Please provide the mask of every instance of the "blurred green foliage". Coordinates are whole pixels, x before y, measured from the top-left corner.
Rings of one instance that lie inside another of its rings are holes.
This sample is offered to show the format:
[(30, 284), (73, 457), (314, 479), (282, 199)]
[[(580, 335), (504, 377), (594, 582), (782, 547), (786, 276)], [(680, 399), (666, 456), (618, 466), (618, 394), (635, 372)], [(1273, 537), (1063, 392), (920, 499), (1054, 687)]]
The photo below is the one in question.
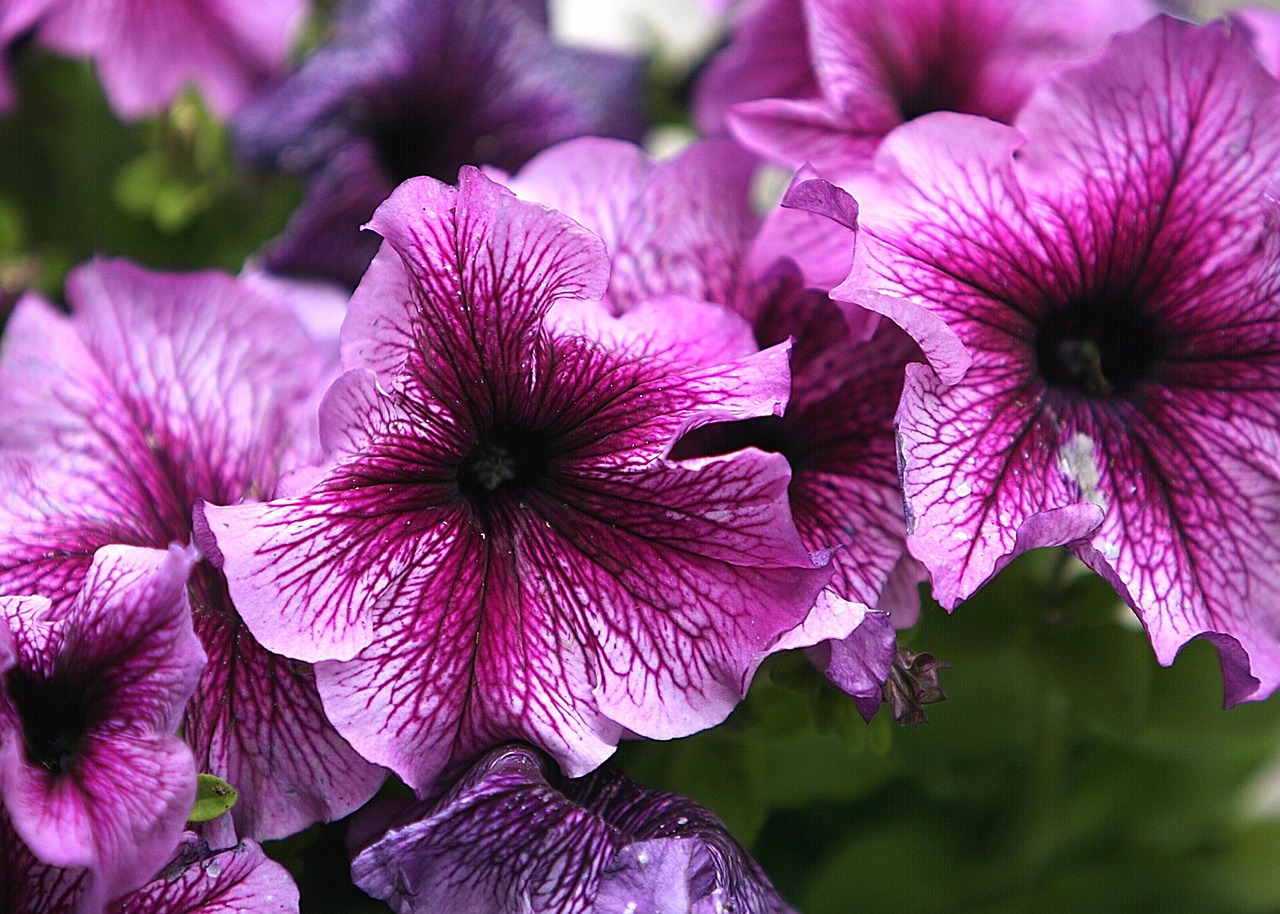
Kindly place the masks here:
[(48, 295), (59, 295), (65, 270), (97, 253), (129, 257), (154, 268), (184, 269), (215, 266), (234, 272), (267, 240), (281, 230), (301, 196), (295, 182), (242, 173), (232, 166), (226, 127), (208, 116), (193, 97), (182, 97), (163, 118), (135, 124), (120, 124), (107, 106), (88, 64), (56, 58), (24, 45), (14, 59), (20, 105), (10, 117), (0, 119), (0, 283), (9, 290), (31, 284)]
[(1058, 552), (1044, 551), (1021, 558), (951, 617), (930, 601), (918, 626), (901, 639), (952, 665), (941, 675), (949, 700), (928, 707), (929, 724), (913, 729), (898, 727), (882, 711), (869, 725), (796, 654), (773, 659), (758, 676), (748, 699), (723, 727), (670, 744), (630, 743), (618, 753), (623, 767), (647, 784), (691, 795), (717, 811), (755, 854), (785, 896), (807, 914), (1135, 912), (1270, 912), (1280, 910), (1280, 824), (1258, 812), (1254, 788), (1280, 742), (1280, 703), (1272, 701), (1222, 710), (1218, 658), (1209, 644), (1193, 643), (1168, 670), (1157, 665), (1146, 638), (1106, 584)]

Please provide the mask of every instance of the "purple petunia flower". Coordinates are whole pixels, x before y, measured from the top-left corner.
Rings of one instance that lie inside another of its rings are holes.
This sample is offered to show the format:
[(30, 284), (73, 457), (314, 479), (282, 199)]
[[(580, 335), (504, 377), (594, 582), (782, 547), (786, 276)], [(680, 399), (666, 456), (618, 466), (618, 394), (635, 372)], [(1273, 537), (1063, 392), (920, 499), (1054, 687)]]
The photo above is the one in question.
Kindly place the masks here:
[[(930, 112), (947, 110), (978, 114), (1008, 123), (1038, 83), (1064, 63), (1090, 57), (1117, 30), (1136, 26), (1156, 10), (1147, 0), (803, 0), (803, 24), (790, 21), (799, 13), (794, 4), (767, 3), (770, 14), (747, 17), (733, 43), (709, 69), (708, 78), (715, 80), (700, 91), (700, 107), (708, 112), (730, 104), (728, 119), (734, 135), (750, 149), (793, 169), (810, 162), (823, 176), (839, 178), (866, 166), (882, 137), (898, 124)], [(741, 81), (727, 83), (722, 75), (744, 48), (772, 49), (771, 36), (807, 34), (816, 93), (800, 82), (795, 93), (732, 104), (743, 97)]]
[(1165, 17), (1116, 40), (1103, 58), (1051, 82), (1027, 104), (1015, 130), (979, 119), (940, 114), (903, 127), (885, 140), (874, 175), (852, 186), (863, 207), (859, 262), (846, 285), (836, 292), (892, 317), (917, 338), (933, 367), (910, 366), (899, 416), (900, 456), (913, 553), (930, 568), (938, 601), (952, 608), (1016, 555), (1035, 546), (1064, 544), (1107, 580), (1138, 613), (1163, 664), (1193, 636), (1211, 639), (1222, 655), (1228, 703), (1267, 696), (1280, 684), (1280, 576), (1280, 274), (1273, 183), (1280, 156), (1280, 88), (1252, 55), (1245, 36), (1221, 24), (1198, 29)]
[[(0, 372), (0, 398), (7, 421), (0, 434), (7, 516), (0, 528), (0, 594), (42, 593), (60, 607), (77, 592), (95, 549), (112, 542), (155, 547), (191, 539), (191, 508), (198, 496), (229, 501), (275, 495), (281, 473), (301, 461), (318, 459), (311, 411), (321, 355), (288, 309), (221, 273), (154, 274), (122, 261), (98, 261), (73, 271), (66, 286), (73, 313), (69, 319), (33, 296), (22, 302), (9, 322)], [(203, 561), (193, 571), (190, 588), (197, 632), (211, 660), (183, 717), (183, 731), (201, 769), (233, 783), (240, 797), (230, 816), (240, 836), (275, 839), (355, 810), (375, 792), (385, 773), (364, 761), (326, 722), (311, 668), (265, 651), (242, 625), (219, 571)]]
[(354, 859), (354, 881), (373, 896), (387, 901), (398, 914), (652, 914), (660, 912), (763, 914), (792, 914), (754, 861), (710, 812), (686, 798), (637, 786), (609, 765), (579, 780), (563, 780), (538, 752), (513, 744), (492, 751), (473, 766), (445, 796), (423, 809), (415, 822), (393, 829)]
[(285, 274), (329, 277), (354, 287), (378, 247), (377, 239), (358, 230), (399, 182), (419, 174), (453, 182), (461, 165), (488, 163), (510, 171), (553, 142), (588, 133), (638, 139), (645, 125), (641, 112), (641, 61), (611, 54), (558, 48), (548, 36), (546, 0), (348, 0), (339, 8), (334, 36), (289, 79), (246, 109), (234, 124), (239, 155), (250, 164), (304, 174), (309, 193), (284, 234), (264, 255), (267, 268)]
[(26, 28), (35, 25), (37, 42), (62, 53), (92, 57), (110, 104), (120, 116), (131, 119), (153, 114), (171, 102), (188, 83), (196, 85), (214, 112), (225, 118), (239, 108), (259, 86), (280, 69), (305, 16), (305, 0), (8, 0), (8, 19)]
[[(898, 626), (913, 624), (920, 605), (913, 586), (922, 574), (906, 552), (893, 425), (906, 363), (920, 359), (918, 349), (906, 334), (863, 309), (842, 310), (811, 283), (846, 276), (851, 261), (857, 208), (847, 194), (821, 181), (821, 187), (799, 184), (792, 196), (826, 193), (825, 210), (845, 224), (788, 210), (775, 211), (762, 227), (750, 203), (753, 160), (727, 140), (696, 143), (671, 160), (653, 163), (635, 145), (592, 138), (567, 142), (542, 153), (511, 180), (517, 193), (560, 208), (600, 235), (609, 246), (614, 265), (606, 301), (623, 313), (655, 297), (677, 295), (723, 303), (750, 321), (758, 344), (771, 347), (793, 337), (791, 394), (785, 414), (704, 426), (682, 439), (675, 454), (723, 454), (751, 446), (785, 455), (791, 468), (790, 505), (803, 544), (813, 551), (840, 547), (831, 555), (836, 574), (804, 626), (779, 642), (779, 648), (827, 643), (813, 654), (816, 663), (857, 698), (865, 715), (875, 713), (893, 652), (894, 626), (866, 611), (868, 607), (893, 612)], [(867, 628), (850, 641), (849, 634), (866, 620)], [(787, 253), (803, 259), (806, 276)]]
[[(265, 857), (260, 847), (249, 840), (227, 850), (214, 850), (192, 832), (183, 835), (177, 851), (149, 883), (105, 906), (106, 914), (241, 914), (247, 910), (259, 914), (299, 914), (299, 896), (287, 869)], [(98, 914), (104, 910), (101, 902), (93, 902), (97, 907), (87, 907), (88, 874), (83, 868), (60, 868), (39, 862), (22, 842), (0, 806), (0, 910), (17, 914)]]
[(424, 791), (439, 773), (508, 738), (528, 739), (549, 750), (572, 775), (591, 770), (607, 757), (624, 731), (661, 739), (686, 734), (724, 719), (772, 642), (804, 616), (827, 577), (797, 538), (784, 498), (789, 473), (783, 458), (758, 452), (686, 462), (667, 460), (666, 451), (689, 427), (780, 411), (789, 386), (784, 348), (757, 354), (746, 324), (722, 308), (675, 308), (659, 300), (616, 319), (594, 301), (603, 291), (609, 265), (599, 239), (559, 213), (526, 203), (468, 167), (455, 190), (425, 177), (407, 182), (378, 210), (371, 224), (385, 243), (353, 299), (343, 334), (347, 371), (328, 393), (320, 421), (333, 461), (309, 492), (263, 505), (204, 508), (238, 606), (258, 637), (274, 650), (317, 662), (318, 680), (329, 716), (359, 750)]
[(195, 798), (196, 774), (192, 752), (174, 733), (206, 659), (192, 628), (185, 583), (195, 556), (176, 545), (167, 551), (111, 546), (98, 551), (79, 595), (63, 612), (54, 613), (44, 597), (0, 597), (0, 796), (14, 829), (39, 861), (58, 867), (82, 867), (89, 871), (80, 910), (101, 910), (102, 903), (146, 882), (171, 854)]

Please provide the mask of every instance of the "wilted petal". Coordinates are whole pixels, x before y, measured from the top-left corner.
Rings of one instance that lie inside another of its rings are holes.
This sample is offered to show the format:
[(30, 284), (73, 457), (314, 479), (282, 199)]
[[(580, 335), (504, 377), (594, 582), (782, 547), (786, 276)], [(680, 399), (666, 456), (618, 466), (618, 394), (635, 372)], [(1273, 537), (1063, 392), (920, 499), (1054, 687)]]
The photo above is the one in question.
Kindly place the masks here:
[(892, 618), (886, 613), (869, 612), (855, 630), (846, 637), (824, 641), (809, 649), (807, 654), (814, 666), (836, 685), (854, 698), (860, 714), (865, 720), (870, 721), (882, 703), (884, 685), (891, 671), (896, 647), (896, 631)]
[(416, 822), (392, 830), (353, 861), (354, 880), (371, 895), (388, 901), (399, 914), (459, 914), (483, 911), (495, 914), (603, 914), (627, 910), (708, 912), (733, 909), (748, 914), (784, 914), (789, 911), (756, 865), (711, 814), (687, 799), (637, 786), (609, 768), (577, 781), (562, 782), (536, 752), (514, 745), (490, 752)]

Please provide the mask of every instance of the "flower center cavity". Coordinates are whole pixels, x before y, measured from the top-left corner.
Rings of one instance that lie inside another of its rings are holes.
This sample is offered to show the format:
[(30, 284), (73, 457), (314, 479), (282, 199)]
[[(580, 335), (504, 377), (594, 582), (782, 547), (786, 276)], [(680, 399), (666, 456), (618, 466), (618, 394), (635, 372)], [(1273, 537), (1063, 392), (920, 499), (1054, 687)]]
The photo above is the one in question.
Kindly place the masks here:
[(26, 752), (30, 761), (54, 772), (66, 771), (87, 728), (89, 715), (85, 687), (62, 680), (52, 680), (35, 677), (15, 668), (8, 675), (7, 681), (10, 693), (22, 722)]
[(1161, 359), (1161, 343), (1153, 323), (1140, 309), (1127, 302), (1105, 296), (1051, 310), (1038, 327), (1035, 343), (1037, 364), (1040, 374), (1050, 386), (1075, 389), (1093, 397), (1125, 396), (1137, 385), (1153, 378)]
[(545, 478), (553, 455), (553, 444), (548, 434), (507, 423), (499, 423), (479, 435), (474, 447), (460, 465), (457, 478), (460, 491), (473, 507), (479, 508), (507, 495), (516, 495), (537, 488)]
[(765, 416), (741, 420), (710, 424), (694, 429), (679, 440), (670, 453), (671, 459), (686, 459), (727, 454), (749, 447), (755, 447), (763, 451), (783, 454), (795, 472), (804, 458), (803, 444), (794, 423), (784, 416)]

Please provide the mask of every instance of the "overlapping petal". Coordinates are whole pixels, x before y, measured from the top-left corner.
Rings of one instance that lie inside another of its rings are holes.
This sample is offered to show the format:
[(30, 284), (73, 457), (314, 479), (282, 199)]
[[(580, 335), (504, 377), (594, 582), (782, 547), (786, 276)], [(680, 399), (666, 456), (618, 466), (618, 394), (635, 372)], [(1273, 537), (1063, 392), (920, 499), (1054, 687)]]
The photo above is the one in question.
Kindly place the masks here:
[(674, 294), (727, 305), (739, 300), (748, 281), (746, 255), (760, 220), (752, 208), (749, 187), (756, 162), (727, 140), (695, 142), (670, 160), (653, 163), (638, 147), (624, 142), (590, 138), (563, 143), (537, 156), (508, 183), (517, 194), (563, 211), (603, 238), (613, 261), (607, 300), (620, 312), (657, 295)]
[(609, 767), (581, 780), (563, 782), (541, 756), (527, 748), (509, 745), (485, 755), (444, 797), (423, 811), (421, 818), (389, 832), (355, 859), (352, 872), (358, 885), (402, 914), (472, 912), (547, 914), (601, 914), (618, 911), (686, 911), (697, 914), (731, 910), (749, 914), (784, 914), (789, 911), (757, 866), (717, 819), (691, 800), (637, 786)]
[(648, 736), (671, 737), (719, 721), (740, 697), (751, 672), (780, 633), (800, 620), (826, 576), (799, 542), (786, 509), (786, 461), (760, 452), (676, 463), (663, 457), (680, 435), (699, 424), (778, 412), (787, 393), (786, 352), (780, 348), (709, 367), (704, 346), (676, 353), (645, 334), (623, 331), (594, 338), (546, 319), (556, 298), (600, 296), (606, 267), (600, 241), (560, 214), (518, 199), (467, 169), (456, 192), (423, 178), (406, 184), (384, 207), (375, 221), (388, 232), (382, 263), (394, 252), (402, 262), (398, 290), (390, 272), (372, 277), (379, 295), (357, 295), (347, 345), (354, 368), (336, 383), (326, 401), (322, 427), (335, 463), (309, 492), (261, 506), (204, 507), (205, 521), (224, 558), (234, 598), (260, 638), (277, 649), (316, 660), (326, 710), (356, 747), (424, 790), (440, 772), (507, 738), (529, 739), (550, 750), (570, 772), (588, 771), (609, 755), (623, 728)]
[(962, 346), (973, 364), (944, 359), (937, 369), (911, 368), (898, 421), (912, 551), (932, 570), (939, 600), (953, 607), (1018, 552), (1037, 545), (1068, 543), (1137, 609), (1164, 663), (1190, 638), (1203, 634), (1221, 647), (1230, 702), (1271, 693), (1277, 682), (1272, 562), (1280, 369), (1274, 204), (1267, 194), (1280, 153), (1276, 83), (1253, 56), (1245, 36), (1219, 25), (1199, 29), (1165, 18), (1118, 39), (1100, 62), (1059, 78), (1034, 97), (1017, 122), (1027, 139), (1003, 127), (938, 115), (903, 128), (885, 141), (876, 176), (857, 186), (867, 238), (843, 295), (885, 312), (916, 334), (928, 356)]

